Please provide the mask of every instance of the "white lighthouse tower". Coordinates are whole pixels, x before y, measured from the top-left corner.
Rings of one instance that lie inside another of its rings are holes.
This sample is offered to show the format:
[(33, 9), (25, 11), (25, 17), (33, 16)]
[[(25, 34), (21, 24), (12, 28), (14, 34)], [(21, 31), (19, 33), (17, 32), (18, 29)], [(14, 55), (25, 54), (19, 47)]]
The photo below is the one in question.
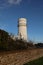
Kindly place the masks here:
[(18, 35), (20, 39), (27, 40), (27, 22), (26, 18), (19, 18), (18, 23)]

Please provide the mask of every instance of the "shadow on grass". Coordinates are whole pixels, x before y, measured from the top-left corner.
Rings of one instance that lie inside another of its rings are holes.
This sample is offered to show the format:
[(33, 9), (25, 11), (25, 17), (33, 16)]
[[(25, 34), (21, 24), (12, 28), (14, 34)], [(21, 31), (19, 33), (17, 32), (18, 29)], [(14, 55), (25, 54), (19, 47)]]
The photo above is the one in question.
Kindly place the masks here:
[(43, 65), (43, 57), (40, 58), (32, 61), (31, 61), (23, 65)]

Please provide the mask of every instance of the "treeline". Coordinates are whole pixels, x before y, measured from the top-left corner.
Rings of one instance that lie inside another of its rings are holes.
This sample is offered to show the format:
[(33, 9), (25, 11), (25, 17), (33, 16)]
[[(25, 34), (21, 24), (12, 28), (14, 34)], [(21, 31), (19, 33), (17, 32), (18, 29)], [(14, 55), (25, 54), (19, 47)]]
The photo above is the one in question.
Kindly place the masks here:
[(43, 43), (38, 43), (34, 45), (37, 47), (35, 48), (43, 48)]
[(41, 47), (42, 48), (43, 47), (43, 43), (32, 44), (34, 43), (32, 41), (28, 42), (21, 40), (23, 39), (17, 40), (19, 39), (14, 40), (12, 39), (8, 32), (5, 31), (0, 29), (0, 51), (4, 51), (2, 50), (6, 51), (11, 50), (18, 50), (31, 48), (40, 48)]

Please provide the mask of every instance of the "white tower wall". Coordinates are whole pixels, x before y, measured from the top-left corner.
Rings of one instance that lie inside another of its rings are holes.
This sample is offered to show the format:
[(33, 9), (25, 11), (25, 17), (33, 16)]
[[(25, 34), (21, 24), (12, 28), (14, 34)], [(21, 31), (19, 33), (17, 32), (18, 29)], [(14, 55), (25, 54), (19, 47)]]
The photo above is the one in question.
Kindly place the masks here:
[(18, 21), (18, 34), (21, 39), (27, 40), (27, 20), (24, 18), (20, 18)]

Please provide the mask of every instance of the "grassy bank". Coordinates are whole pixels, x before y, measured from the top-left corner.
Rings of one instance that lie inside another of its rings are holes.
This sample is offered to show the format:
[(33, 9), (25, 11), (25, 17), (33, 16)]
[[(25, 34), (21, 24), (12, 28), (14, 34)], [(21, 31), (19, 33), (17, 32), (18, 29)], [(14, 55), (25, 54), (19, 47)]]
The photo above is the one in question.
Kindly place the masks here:
[(32, 61), (31, 61), (23, 65), (43, 65), (43, 57), (40, 58)]

